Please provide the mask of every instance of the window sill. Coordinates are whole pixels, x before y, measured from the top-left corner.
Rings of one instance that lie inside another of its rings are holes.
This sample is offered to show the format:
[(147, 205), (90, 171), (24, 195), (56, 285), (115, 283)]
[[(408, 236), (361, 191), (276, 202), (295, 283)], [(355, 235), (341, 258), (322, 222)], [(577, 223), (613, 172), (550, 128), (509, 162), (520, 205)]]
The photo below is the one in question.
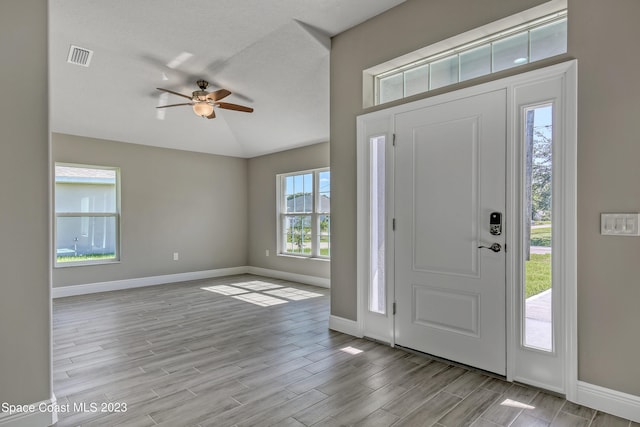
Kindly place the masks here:
[(276, 255), (279, 257), (306, 260), (320, 261), (325, 262), (330, 262), (332, 258), (328, 257), (321, 257), (305, 256), (290, 254), (280, 253)]
[(101, 261), (90, 261), (76, 262), (54, 263), (53, 269), (54, 268), (80, 267), (85, 266), (108, 265), (113, 264), (119, 264), (122, 262), (119, 260), (103, 260)]

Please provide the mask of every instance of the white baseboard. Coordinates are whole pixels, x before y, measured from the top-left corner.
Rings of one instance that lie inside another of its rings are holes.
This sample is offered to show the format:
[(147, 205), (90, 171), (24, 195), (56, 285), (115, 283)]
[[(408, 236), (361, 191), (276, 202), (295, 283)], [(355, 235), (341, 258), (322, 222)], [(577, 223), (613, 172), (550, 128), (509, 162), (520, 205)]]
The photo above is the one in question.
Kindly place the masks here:
[(205, 279), (235, 275), (240, 274), (251, 274), (280, 279), (288, 280), (321, 287), (326, 288), (330, 288), (330, 279), (261, 268), (245, 266), (224, 268), (219, 269), (164, 275), (112, 281), (59, 287), (52, 288), (52, 298), (58, 298), (127, 289), (167, 284), (188, 281)]
[(57, 298), (118, 290), (128, 289), (187, 281), (197, 280), (248, 273), (249, 267), (245, 266), (237, 267), (174, 274), (112, 281), (77, 285), (52, 288), (52, 297)]
[(293, 273), (250, 266), (247, 273), (251, 274), (297, 282), (301, 283), (326, 288), (330, 288), (330, 280), (331, 279)]
[(580, 381), (577, 382), (577, 398), (575, 403), (588, 407), (636, 422), (640, 422), (640, 396), (633, 395), (606, 388)]
[(58, 417), (56, 408), (58, 404), (54, 395), (51, 399), (35, 403), (29, 404), (28, 406), (33, 409), (25, 412), (7, 413), (0, 412), (0, 427), (45, 427), (50, 426), (58, 422)]
[(363, 336), (363, 332), (359, 325), (357, 321), (355, 321), (332, 315), (331, 315), (329, 319), (329, 329), (340, 332), (360, 338), (364, 337)]

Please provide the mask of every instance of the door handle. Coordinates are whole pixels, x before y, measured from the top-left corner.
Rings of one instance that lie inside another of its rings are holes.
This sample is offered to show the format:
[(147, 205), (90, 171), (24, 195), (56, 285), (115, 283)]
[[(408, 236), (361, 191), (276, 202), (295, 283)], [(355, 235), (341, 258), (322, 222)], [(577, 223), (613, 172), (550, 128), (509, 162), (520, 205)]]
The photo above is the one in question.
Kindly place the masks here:
[(480, 248), (485, 248), (491, 250), (496, 253), (501, 251), (502, 247), (501, 244), (497, 243), (494, 243), (490, 246), (484, 246), (482, 245), (477, 247)]

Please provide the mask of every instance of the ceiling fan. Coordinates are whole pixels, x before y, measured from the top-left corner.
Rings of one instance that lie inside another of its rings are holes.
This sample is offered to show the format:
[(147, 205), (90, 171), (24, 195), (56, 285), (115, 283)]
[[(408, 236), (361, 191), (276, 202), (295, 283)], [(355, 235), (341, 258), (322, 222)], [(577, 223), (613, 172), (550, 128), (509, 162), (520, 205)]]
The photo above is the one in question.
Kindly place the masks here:
[(221, 89), (210, 92), (205, 91), (209, 84), (206, 80), (199, 80), (195, 83), (199, 86), (200, 90), (193, 91), (191, 96), (186, 95), (170, 90), (162, 88), (157, 88), (158, 90), (186, 98), (191, 102), (159, 106), (155, 108), (165, 108), (179, 106), (191, 105), (195, 114), (204, 118), (211, 119), (216, 118), (214, 107), (250, 113), (254, 111), (253, 108), (231, 103), (219, 102), (222, 99), (230, 95), (232, 93), (225, 89)]

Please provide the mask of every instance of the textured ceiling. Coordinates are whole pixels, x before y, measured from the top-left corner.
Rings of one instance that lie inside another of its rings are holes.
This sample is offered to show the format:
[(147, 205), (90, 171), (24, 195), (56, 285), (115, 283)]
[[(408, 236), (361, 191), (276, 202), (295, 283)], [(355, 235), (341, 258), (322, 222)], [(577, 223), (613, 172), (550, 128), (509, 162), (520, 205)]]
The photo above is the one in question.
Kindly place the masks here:
[[(50, 2), (50, 22), (51, 128), (55, 132), (194, 151), (242, 157), (250, 157), (329, 140), (329, 38), (404, 1), (399, 0), (56, 0)], [(250, 106), (256, 110), (252, 114), (216, 109), (217, 119), (209, 120), (197, 117), (188, 106), (157, 110), (155, 106), (188, 101), (173, 95), (163, 95), (154, 88), (161, 87), (189, 95), (196, 87), (195, 80), (203, 78), (211, 83), (209, 89), (225, 88), (233, 92), (225, 101)], [(71, 44), (94, 51), (90, 66), (84, 67), (66, 63)]]

